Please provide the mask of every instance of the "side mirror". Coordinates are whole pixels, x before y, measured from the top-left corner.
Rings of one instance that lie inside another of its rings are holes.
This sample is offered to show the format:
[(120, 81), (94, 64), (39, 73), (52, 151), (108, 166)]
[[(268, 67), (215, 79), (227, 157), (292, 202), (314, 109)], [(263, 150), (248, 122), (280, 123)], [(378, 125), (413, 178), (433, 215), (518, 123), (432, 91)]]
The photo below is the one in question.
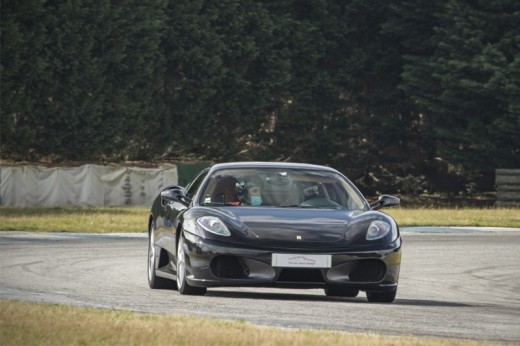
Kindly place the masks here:
[(387, 195), (381, 195), (376, 201), (370, 204), (371, 210), (377, 210), (386, 207), (396, 206), (400, 205), (400, 200), (398, 197)]
[(182, 203), (186, 205), (190, 203), (191, 203), (191, 199), (186, 195), (186, 191), (183, 187), (177, 186), (162, 190), (160, 194), (162, 201), (163, 205), (167, 202), (172, 202), (177, 201)]

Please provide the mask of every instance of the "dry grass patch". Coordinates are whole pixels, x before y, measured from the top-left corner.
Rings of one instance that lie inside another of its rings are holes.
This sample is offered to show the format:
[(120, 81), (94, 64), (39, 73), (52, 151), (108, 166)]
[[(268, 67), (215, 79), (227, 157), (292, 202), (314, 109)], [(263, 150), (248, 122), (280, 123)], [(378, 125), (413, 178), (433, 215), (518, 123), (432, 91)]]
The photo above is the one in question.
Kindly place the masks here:
[(245, 322), (236, 322), (190, 317), (182, 317), (171, 315), (156, 315), (142, 314), (125, 311), (102, 310), (56, 305), (34, 304), (0, 300), (0, 339), (2, 346), (17, 345), (189, 345), (361, 345), (485, 345), (483, 342), (464, 340), (430, 338), (385, 336), (370, 334), (356, 334), (328, 331), (292, 330), (254, 326)]
[(149, 210), (144, 208), (0, 208), (0, 229), (6, 231), (26, 231), (49, 232), (58, 232), (63, 231), (81, 233), (116, 233), (123, 232), (127, 233), (140, 232), (146, 232)]
[(486, 208), (482, 209), (476, 208), (419, 208), (415, 209), (409, 208), (389, 208), (382, 211), (392, 216), (401, 227), (406, 226), (443, 226), (447, 227), (452, 226), (506, 227), (513, 227), (520, 228), (520, 208)]
[[(13, 208), (1, 207), (0, 212), (0, 230), (5, 231), (69, 232), (90, 233), (129, 233), (146, 232), (149, 210), (144, 208)], [(415, 209), (409, 208), (389, 208), (382, 211), (394, 217), (401, 227), (410, 226), (476, 226), (499, 227), (515, 227), (520, 228), (520, 208), (489, 208), (485, 209), (473, 208), (419, 208)]]

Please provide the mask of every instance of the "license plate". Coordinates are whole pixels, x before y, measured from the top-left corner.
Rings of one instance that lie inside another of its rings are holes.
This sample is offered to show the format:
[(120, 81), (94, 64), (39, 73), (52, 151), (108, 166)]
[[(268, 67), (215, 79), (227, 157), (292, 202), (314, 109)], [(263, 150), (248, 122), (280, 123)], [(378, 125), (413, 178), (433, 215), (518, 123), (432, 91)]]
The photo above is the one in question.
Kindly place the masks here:
[(272, 254), (272, 267), (282, 267), (305, 268), (331, 268), (331, 255), (302, 254), (278, 254), (274, 253), (276, 254)]

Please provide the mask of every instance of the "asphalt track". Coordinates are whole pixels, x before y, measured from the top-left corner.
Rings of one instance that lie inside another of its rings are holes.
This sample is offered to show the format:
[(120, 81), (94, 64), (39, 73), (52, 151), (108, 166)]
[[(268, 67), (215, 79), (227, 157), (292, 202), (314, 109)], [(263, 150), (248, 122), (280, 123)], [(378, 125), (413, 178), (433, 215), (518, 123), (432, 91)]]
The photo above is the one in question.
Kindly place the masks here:
[(520, 229), (507, 230), (460, 228), (443, 229), (407, 228), (403, 230), (403, 251), (400, 281), (396, 301), (392, 304), (369, 304), (363, 292), (357, 298), (330, 298), (325, 296), (322, 290), (296, 290), (240, 288), (210, 289), (204, 297), (181, 296), (176, 291), (148, 289), (146, 277), (147, 240), (144, 235), (95, 235), (89, 234), (0, 232), (0, 298), (116, 309), (124, 309), (150, 313), (207, 316), (212, 318), (249, 321), (255, 324), (291, 328), (306, 328), (399, 335), (413, 335), (487, 340), (491, 342), (520, 343)]

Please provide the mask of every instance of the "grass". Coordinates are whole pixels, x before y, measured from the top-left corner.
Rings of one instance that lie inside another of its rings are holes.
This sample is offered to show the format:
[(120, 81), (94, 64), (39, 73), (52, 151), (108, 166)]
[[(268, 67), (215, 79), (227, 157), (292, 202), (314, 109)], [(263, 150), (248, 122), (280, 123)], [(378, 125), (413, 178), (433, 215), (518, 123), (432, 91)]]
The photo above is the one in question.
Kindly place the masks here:
[[(92, 233), (134, 233), (146, 231), (149, 210), (145, 208), (12, 208), (1, 207), (0, 212), (0, 230), (7, 231), (67, 232)], [(411, 226), (471, 226), (494, 227), (513, 227), (520, 228), (520, 208), (390, 208), (383, 211), (394, 217), (400, 227)]]
[(0, 300), (0, 342), (2, 346), (17, 345), (228, 345), (400, 345), (485, 345), (485, 342), (466, 340), (403, 336), (385, 336), (373, 334), (351, 333), (328, 331), (294, 330), (256, 326), (242, 321), (225, 321), (206, 318), (143, 314), (126, 311), (104, 310), (58, 305), (47, 305)]
[(0, 208), (0, 230), (9, 231), (65, 232), (84, 233), (128, 233), (145, 232), (147, 228), (147, 223), (149, 210), (144, 208), (6, 208)]
[(424, 226), (467, 226), (490, 227), (507, 227), (520, 228), (520, 208), (506, 208), (499, 207), (495, 208), (420, 208), (416, 209), (408, 208), (395, 208), (383, 209), (384, 212), (392, 216), (401, 227)]

